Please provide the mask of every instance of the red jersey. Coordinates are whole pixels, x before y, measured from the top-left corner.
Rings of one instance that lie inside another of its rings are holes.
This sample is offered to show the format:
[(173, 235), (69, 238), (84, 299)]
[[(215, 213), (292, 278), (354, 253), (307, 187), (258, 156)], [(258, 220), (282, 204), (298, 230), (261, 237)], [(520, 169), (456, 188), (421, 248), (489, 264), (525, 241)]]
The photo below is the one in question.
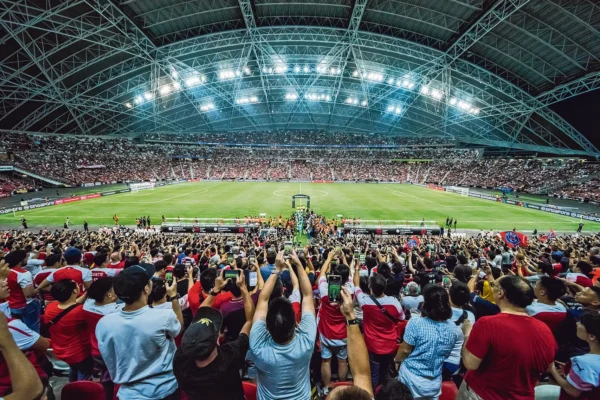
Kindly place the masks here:
[(529, 316), (502, 313), (492, 316), (481, 317), (474, 325), (466, 346), (467, 350), (483, 361), (478, 369), (473, 371), (469, 370), (465, 377), (465, 381), (476, 394), (487, 400), (533, 400), (535, 396), (534, 389), (540, 375), (545, 372), (550, 364), (554, 359), (558, 347), (552, 333), (546, 324)]
[(30, 300), (24, 295), (23, 288), (29, 287), (33, 287), (33, 279), (31, 273), (21, 268), (12, 268), (9, 272), (7, 280), (8, 287), (10, 291), (9, 298), (8, 296), (9, 307), (13, 309), (17, 309), (25, 307)]
[(116, 263), (112, 262), (107, 265), (107, 268), (123, 269), (125, 266), (125, 262), (123, 261), (121, 261)]
[[(36, 288), (55, 270), (52, 269), (45, 269), (38, 273), (35, 277), (33, 281)], [(50, 293), (49, 291), (42, 291), (40, 292), (44, 301), (54, 301), (54, 299)]]
[(102, 356), (98, 348), (98, 343), (95, 332), (99, 320), (106, 315), (121, 311), (124, 306), (124, 304), (111, 303), (106, 305), (96, 305), (94, 299), (87, 299), (83, 306), (85, 320), (90, 334), (91, 354), (93, 356)]
[(370, 296), (365, 294), (360, 288), (355, 288), (355, 294), (356, 298), (363, 312), (363, 322), (365, 342), (368, 350), (373, 353), (383, 355), (392, 353), (397, 341), (396, 329), (397, 323), (405, 319), (405, 316), (402, 307), (397, 299), (390, 296), (386, 296), (376, 299), (382, 307), (386, 310), (388, 314), (395, 318), (397, 322), (393, 321), (382, 312), (379, 307)]
[(58, 281), (67, 279), (76, 282), (79, 286), (81, 292), (85, 294), (86, 288), (84, 282), (92, 282), (92, 274), (91, 270), (87, 269), (77, 266), (66, 266), (55, 270), (47, 277), (47, 280), (52, 283)]
[[(319, 288), (321, 300), (321, 304), (318, 315), (318, 332), (325, 338), (331, 340), (343, 340), (347, 339), (346, 321), (337, 304), (333, 305), (329, 300), (328, 295), (328, 283), (326, 277), (319, 277)], [(350, 282), (344, 285), (349, 291), (350, 293), (354, 293), (354, 287)]]
[(565, 319), (567, 315), (567, 311), (565, 307), (561, 303), (557, 303), (554, 305), (549, 305), (541, 303), (534, 301), (531, 305), (526, 308), (528, 315), (529, 315), (545, 323), (549, 327), (551, 331), (555, 332), (556, 330)]
[[(81, 362), (90, 356), (90, 336), (85, 317), (85, 312), (82, 305), (77, 305), (74, 309), (70, 310), (66, 315), (62, 317), (58, 323), (50, 327), (50, 334), (52, 342), (52, 348), (57, 358), (69, 364), (73, 364)], [(48, 304), (43, 318), (46, 325), (64, 310), (59, 308), (57, 302)]]
[[(192, 313), (195, 315), (203, 301), (206, 299), (207, 295), (202, 292), (202, 288), (198, 280), (188, 292), (188, 300)], [(229, 292), (220, 292), (216, 297), (214, 302), (212, 308), (219, 310), (222, 304), (229, 301), (233, 299), (233, 295)]]
[(91, 270), (92, 278), (94, 282), (99, 279), (101, 278), (110, 277), (114, 277), (118, 275), (122, 270), (123, 269), (107, 268), (95, 268)]

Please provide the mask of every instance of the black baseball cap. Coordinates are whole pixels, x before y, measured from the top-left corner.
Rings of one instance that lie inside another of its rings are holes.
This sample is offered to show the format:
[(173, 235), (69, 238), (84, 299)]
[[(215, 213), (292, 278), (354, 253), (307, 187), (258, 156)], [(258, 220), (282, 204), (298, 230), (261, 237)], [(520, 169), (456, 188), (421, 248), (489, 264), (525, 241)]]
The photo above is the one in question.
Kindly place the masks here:
[(200, 307), (188, 329), (184, 333), (181, 344), (181, 348), (184, 353), (188, 354), (196, 360), (204, 360), (209, 357), (217, 345), (223, 319), (221, 312), (211, 307)]
[(141, 263), (143, 264), (130, 266), (124, 269), (116, 276), (113, 287), (117, 297), (127, 303), (136, 301), (139, 297), (142, 291), (154, 275), (155, 269), (153, 264)]

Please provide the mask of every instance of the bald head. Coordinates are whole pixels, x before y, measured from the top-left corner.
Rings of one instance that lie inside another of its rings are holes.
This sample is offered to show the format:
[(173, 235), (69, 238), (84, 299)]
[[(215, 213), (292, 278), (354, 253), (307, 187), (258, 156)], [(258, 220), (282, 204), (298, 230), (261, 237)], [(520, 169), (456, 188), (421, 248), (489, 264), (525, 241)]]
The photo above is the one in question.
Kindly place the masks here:
[(333, 391), (331, 391), (327, 397), (328, 400), (372, 400), (373, 396), (363, 389), (356, 386), (344, 386), (340, 387), (336, 387)]
[(120, 255), (121, 254), (117, 252), (113, 252), (110, 257), (112, 263), (113, 262), (119, 262), (121, 258)]

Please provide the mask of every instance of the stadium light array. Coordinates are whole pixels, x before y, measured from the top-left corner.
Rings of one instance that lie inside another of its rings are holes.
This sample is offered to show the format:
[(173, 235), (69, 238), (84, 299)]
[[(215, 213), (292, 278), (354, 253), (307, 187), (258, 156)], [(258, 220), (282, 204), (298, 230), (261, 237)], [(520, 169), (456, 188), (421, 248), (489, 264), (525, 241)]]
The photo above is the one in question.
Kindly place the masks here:
[(305, 99), (309, 100), (310, 101), (331, 101), (331, 97), (329, 94), (325, 94), (321, 93), (322, 94), (311, 93), (309, 93), (305, 95)]
[(187, 87), (192, 87), (197, 86), (206, 82), (206, 77), (203, 75), (195, 75), (188, 77), (184, 82)]
[(207, 103), (209, 104), (202, 105), (200, 108), (201, 111), (206, 112), (211, 111), (215, 109), (215, 107), (213, 103)]
[(143, 103), (144, 102), (144, 98), (141, 96), (136, 96), (134, 99), (134, 103), (137, 105), (139, 105)]
[(218, 78), (221, 80), (227, 80), (232, 79), (236, 77), (236, 75), (235, 71), (231, 70), (223, 70), (218, 72)]
[(310, 73), (311, 71), (310, 67), (309, 65), (305, 65), (303, 68), (303, 72), (306, 73)]
[(257, 103), (258, 101), (258, 97), (256, 96), (251, 96), (247, 97), (242, 97), (237, 99), (236, 102), (238, 104), (244, 105), (245, 104), (250, 104)]
[(167, 84), (164, 85), (159, 88), (159, 93), (164, 96), (165, 95), (169, 94), (172, 90), (172, 89), (171, 85)]
[(388, 113), (392, 113), (397, 115), (401, 113), (402, 111), (402, 107), (399, 105), (390, 104), (387, 108), (386, 110)]
[(368, 101), (366, 100), (360, 101), (356, 98), (352, 97), (348, 97), (347, 99), (346, 97), (345, 103), (349, 105), (359, 105), (359, 104), (364, 107), (365, 107), (368, 105)]
[(154, 98), (154, 94), (151, 92), (146, 92), (145, 94), (144, 92), (144, 96), (143, 94), (145, 100), (149, 101), (153, 99)]
[(449, 105), (454, 106), (458, 108), (463, 111), (470, 113), (474, 115), (479, 115), (481, 111), (482, 110), (474, 106), (470, 103), (466, 101), (460, 100), (455, 97), (453, 97), (448, 101)]
[(288, 93), (285, 95), (285, 99), (288, 100), (294, 101), (298, 99), (298, 97), (296, 93)]
[(362, 71), (355, 70), (352, 75), (354, 77), (360, 77), (368, 81), (376, 83), (383, 82), (385, 78), (383, 74), (378, 72), (366, 71)]

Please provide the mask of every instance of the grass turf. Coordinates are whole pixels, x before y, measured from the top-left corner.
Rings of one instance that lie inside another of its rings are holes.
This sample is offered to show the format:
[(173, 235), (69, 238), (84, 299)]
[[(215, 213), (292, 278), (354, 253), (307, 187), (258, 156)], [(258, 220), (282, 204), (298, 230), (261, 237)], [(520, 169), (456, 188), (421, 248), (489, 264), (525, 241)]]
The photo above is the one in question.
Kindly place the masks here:
[[(517, 230), (530, 231), (534, 229), (546, 231), (550, 228), (565, 232), (575, 231), (579, 221), (570, 217), (560, 216), (534, 210), (433, 190), (418, 186), (391, 184), (332, 184), (202, 182), (168, 186), (134, 193), (129, 193), (56, 206), (20, 212), (15, 216), (9, 214), (0, 217), (0, 225), (17, 225), (24, 215), (30, 227), (62, 226), (66, 217), (70, 218), (74, 228), (81, 227), (83, 220), (87, 220), (90, 226), (112, 225), (112, 216), (117, 213), (121, 224), (134, 225), (136, 216), (151, 215), (153, 224), (159, 224), (162, 214), (169, 218), (229, 218), (266, 213), (270, 216), (287, 215), (292, 213), (291, 196), (300, 193), (311, 196), (311, 208), (317, 212), (333, 218), (340, 214), (350, 218), (359, 217), (363, 220), (400, 220), (418, 224), (422, 218), (444, 224), (447, 217), (458, 219), (458, 229), (512, 230), (515, 226)], [(600, 231), (600, 225), (587, 221), (585, 231)]]

